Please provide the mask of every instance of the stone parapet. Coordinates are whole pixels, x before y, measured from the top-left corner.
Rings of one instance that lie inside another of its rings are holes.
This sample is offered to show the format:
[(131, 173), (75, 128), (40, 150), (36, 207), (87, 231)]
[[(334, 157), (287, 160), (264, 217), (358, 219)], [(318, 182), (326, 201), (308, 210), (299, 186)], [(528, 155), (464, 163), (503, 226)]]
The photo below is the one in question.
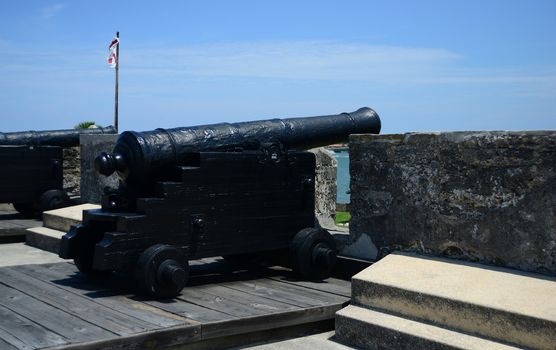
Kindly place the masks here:
[(378, 258), (396, 250), (409, 251), (452, 257), (543, 273), (556, 274), (556, 131), (533, 131), (515, 132), (493, 131), (480, 132), (413, 133), (392, 135), (352, 135), (350, 139), (351, 211), (350, 233), (352, 242), (367, 242), (368, 247), (359, 247), (376, 253)]
[(78, 196), (80, 193), (80, 152), (79, 147), (69, 147), (63, 149), (63, 188), (66, 193), (70, 196)]
[(325, 148), (316, 148), (309, 151), (316, 155), (315, 186), (315, 215), (320, 226), (326, 228), (335, 228), (336, 203), (337, 181), (337, 169), (338, 163), (334, 156), (332, 151), (330, 151)]
[(94, 159), (102, 152), (112, 152), (118, 135), (114, 134), (98, 134), (94, 135), (80, 135), (81, 173), (80, 188), (81, 186), (81, 203), (100, 203), (102, 195), (105, 187), (118, 188), (118, 178), (116, 174), (106, 177), (97, 173), (94, 167)]

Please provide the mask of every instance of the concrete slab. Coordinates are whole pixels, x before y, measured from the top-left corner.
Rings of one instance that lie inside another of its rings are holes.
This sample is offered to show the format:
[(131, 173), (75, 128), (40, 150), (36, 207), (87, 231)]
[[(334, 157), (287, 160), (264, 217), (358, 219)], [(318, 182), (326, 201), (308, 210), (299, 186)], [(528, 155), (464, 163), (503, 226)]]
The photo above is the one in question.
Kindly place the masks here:
[(42, 221), (35, 219), (26, 219), (12, 207), (7, 205), (2, 205), (2, 208), (0, 208), (0, 240), (4, 241), (19, 237), (21, 241), (25, 235), (27, 227), (28, 228), (37, 226), (42, 225)]
[(26, 244), (43, 250), (49, 251), (53, 253), (58, 254), (60, 245), (60, 241), (62, 237), (66, 232), (50, 229), (46, 227), (36, 227), (27, 229), (26, 240)]
[(92, 209), (98, 209), (102, 206), (95, 204), (90, 204), (88, 203), (59, 209), (43, 212), (43, 218), (44, 226), (48, 228), (65, 232), (69, 231), (71, 225), (77, 224), (82, 221), (82, 214), (83, 210)]
[(24, 243), (12, 243), (8, 244), (0, 244), (0, 266), (10, 266), (21, 265), (36, 264), (49, 263), (62, 262), (67, 260), (60, 259), (56, 254), (29, 246)]
[(0, 203), (0, 211), (15, 211), (15, 210), (12, 204), (8, 203)]
[(464, 349), (489, 350), (509, 350), (518, 348), (440, 327), (357, 306), (350, 305), (336, 313), (336, 336), (349, 344), (359, 348), (370, 349)]
[(303, 350), (350, 350), (355, 348), (339, 343), (334, 340), (335, 331), (330, 331), (321, 333), (303, 336), (269, 343), (244, 346), (235, 348), (232, 349), (268, 350), (288, 350), (292, 349)]
[(391, 254), (353, 277), (352, 284), (352, 296), (353, 304), (379, 309), (455, 329), (495, 339), (499, 339), (522, 346), (536, 348), (553, 349), (556, 342), (556, 278), (529, 273), (454, 260), (426, 257), (410, 254)]

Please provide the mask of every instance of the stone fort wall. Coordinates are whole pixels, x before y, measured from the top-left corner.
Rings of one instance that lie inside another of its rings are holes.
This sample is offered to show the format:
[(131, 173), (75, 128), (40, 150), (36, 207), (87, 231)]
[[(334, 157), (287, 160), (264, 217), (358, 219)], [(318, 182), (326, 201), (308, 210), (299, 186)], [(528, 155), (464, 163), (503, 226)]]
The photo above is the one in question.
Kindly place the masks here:
[(445, 256), (543, 273), (556, 274), (556, 131), (531, 131), (527, 132), (472, 132), (414, 133), (391, 135), (352, 135), (350, 140), (351, 210), (350, 235), (348, 249), (367, 259), (379, 258), (390, 252), (398, 250)]

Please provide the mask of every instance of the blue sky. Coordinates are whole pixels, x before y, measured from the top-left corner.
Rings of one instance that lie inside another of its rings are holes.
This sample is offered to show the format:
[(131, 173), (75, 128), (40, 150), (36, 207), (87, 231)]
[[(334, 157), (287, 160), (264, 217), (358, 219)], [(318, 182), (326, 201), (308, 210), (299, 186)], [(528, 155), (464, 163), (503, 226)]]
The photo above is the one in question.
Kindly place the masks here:
[(521, 1), (288, 1), (208, 1), (0, 1), (0, 131), (71, 128), (80, 121), (93, 120), (102, 125), (111, 124), (113, 116), (114, 72), (106, 63), (108, 43), (118, 29), (121, 33), (120, 98), (120, 130), (142, 130), (220, 122), (328, 114), (353, 111), (362, 106), (370, 106), (378, 112), (383, 122), (383, 133), (418, 131), (556, 129), (556, 1), (527, 0)]

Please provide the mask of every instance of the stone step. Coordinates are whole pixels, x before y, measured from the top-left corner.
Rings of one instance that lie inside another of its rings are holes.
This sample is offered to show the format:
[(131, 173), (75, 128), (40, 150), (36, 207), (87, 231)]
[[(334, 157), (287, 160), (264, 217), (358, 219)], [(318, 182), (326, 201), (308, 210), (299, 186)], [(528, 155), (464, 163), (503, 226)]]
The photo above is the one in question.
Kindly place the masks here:
[(81, 223), (82, 219), (82, 214), (83, 210), (92, 209), (96, 209), (100, 208), (100, 205), (92, 204), (82, 204), (43, 212), (43, 226), (48, 228), (65, 232), (69, 231), (70, 227), (75, 224)]
[(368, 349), (440, 349), (444, 350), (455, 349), (500, 350), (514, 350), (518, 348), (475, 336), (412, 320), (371, 309), (350, 305), (336, 313), (335, 325), (336, 329), (336, 338), (343, 343), (359, 348)]
[(452, 329), (526, 347), (545, 349), (553, 349), (556, 342), (556, 278), (552, 277), (460, 261), (407, 254), (395, 253), (388, 256), (353, 277), (352, 282), (352, 304), (369, 308), (376, 309)]
[(52, 252), (58, 254), (60, 243), (61, 237), (67, 232), (52, 229), (44, 227), (35, 227), (27, 229), (26, 234), (26, 244), (40, 249)]

